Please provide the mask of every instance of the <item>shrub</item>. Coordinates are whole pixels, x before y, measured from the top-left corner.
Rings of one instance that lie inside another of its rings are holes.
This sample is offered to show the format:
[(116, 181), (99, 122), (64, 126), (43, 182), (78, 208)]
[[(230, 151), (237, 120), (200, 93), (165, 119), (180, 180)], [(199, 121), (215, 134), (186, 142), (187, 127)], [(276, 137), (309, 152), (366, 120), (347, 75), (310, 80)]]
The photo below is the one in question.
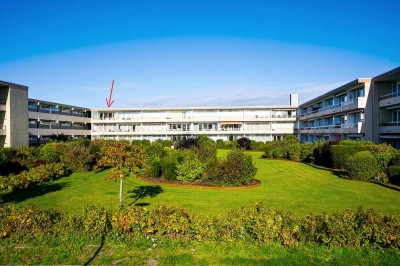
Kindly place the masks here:
[(185, 182), (191, 182), (195, 180), (200, 178), (202, 174), (203, 174), (206, 167), (206, 163), (202, 163), (194, 154), (189, 154), (185, 155), (184, 160), (176, 165), (176, 172), (177, 176), (176, 179)]
[(178, 163), (178, 155), (176, 151), (169, 151), (161, 160), (161, 167), (162, 175), (166, 178), (170, 180), (176, 180), (176, 166)]
[(148, 158), (149, 162), (159, 161), (162, 159), (166, 152), (165, 151), (163, 143), (158, 141), (152, 143), (145, 148), (145, 152)]
[(69, 166), (72, 172), (83, 172), (90, 171), (95, 162), (94, 161), (94, 155), (91, 154), (89, 149), (87, 147), (83, 146), (76, 146), (78, 147), (73, 147), (69, 150), (64, 153), (66, 154), (61, 155), (61, 162), (65, 163), (68, 167)]
[(300, 161), (301, 160), (305, 162), (309, 162), (312, 163), (315, 161), (314, 154), (313, 155), (314, 149), (318, 146), (314, 143), (305, 143), (301, 145)]
[(149, 175), (152, 177), (157, 177), (155, 178), (162, 176), (162, 172), (161, 161), (152, 161), (154, 162), (149, 162)]
[(348, 170), (351, 177), (358, 179), (368, 180), (374, 177), (378, 174), (379, 170), (379, 166), (377, 161), (375, 157), (368, 151), (359, 151), (361, 152), (357, 152), (354, 156), (349, 159), (348, 166), (347, 170)]
[(332, 155), (331, 150), (331, 146), (334, 145), (338, 144), (338, 141), (329, 141), (327, 142), (320, 142), (316, 143), (316, 147), (313, 152), (313, 155), (315, 160), (315, 164), (327, 167), (332, 167), (333, 165)]
[(330, 148), (332, 160), (332, 166), (335, 168), (346, 169), (349, 158), (353, 156), (358, 152), (363, 151), (372, 151), (373, 147), (373, 145), (365, 144), (364, 142), (356, 141), (351, 141), (353, 142), (346, 141), (345, 144), (341, 143), (337, 145), (331, 145)]
[(245, 150), (250, 150), (250, 146), (251, 140), (246, 137), (242, 137), (242, 138), (237, 139), (238, 147)]
[(225, 148), (225, 144), (223, 140), (221, 139), (217, 139), (216, 143), (217, 149), (221, 149)]
[(227, 186), (241, 186), (250, 184), (256, 175), (257, 169), (254, 165), (252, 159), (251, 155), (244, 154), (241, 150), (232, 150), (228, 155), (226, 160), (222, 162), (218, 163), (216, 162), (208, 168), (205, 174), (205, 183), (210, 185)]
[(251, 140), (250, 145), (250, 149), (256, 151), (265, 151), (265, 143), (261, 141), (257, 141)]
[(398, 152), (394, 154), (392, 159), (390, 163), (392, 165), (400, 165), (400, 152), (399, 154)]
[(215, 142), (211, 139), (205, 136), (199, 136), (197, 139), (197, 147), (193, 149), (195, 154), (201, 162), (208, 163), (211, 161), (215, 160), (217, 155), (217, 146)]
[(56, 142), (52, 142), (44, 145), (40, 147), (40, 155), (42, 159), (49, 163), (56, 163), (61, 161), (61, 157), (65, 151), (66, 146), (65, 143)]
[(379, 167), (382, 172), (387, 172), (388, 167), (393, 157), (393, 154), (389, 152), (377, 152), (379, 153), (374, 153), (374, 155), (377, 160)]
[(393, 165), (388, 167), (389, 177), (389, 181), (393, 184), (400, 185), (400, 165)]
[(10, 175), (7, 177), (0, 177), (0, 190), (18, 190), (25, 189), (33, 185), (53, 180), (58, 179), (71, 173), (66, 165), (62, 163), (51, 163), (53, 164), (40, 165), (36, 168), (32, 168), (28, 171), (24, 171), (16, 175)]
[(224, 148), (227, 149), (234, 149), (238, 148), (238, 145), (237, 140), (232, 140), (234, 141), (225, 141), (224, 144)]

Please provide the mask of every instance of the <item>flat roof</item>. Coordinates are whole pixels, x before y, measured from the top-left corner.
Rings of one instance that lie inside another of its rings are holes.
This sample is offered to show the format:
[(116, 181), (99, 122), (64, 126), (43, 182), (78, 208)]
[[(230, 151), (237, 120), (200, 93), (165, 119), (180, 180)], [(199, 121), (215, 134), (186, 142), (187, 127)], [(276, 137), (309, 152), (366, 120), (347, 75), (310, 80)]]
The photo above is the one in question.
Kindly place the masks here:
[(19, 89), (25, 90), (28, 91), (28, 86), (12, 83), (4, 81), (1, 81), (0, 79), (0, 86), (16, 87)]
[(82, 109), (90, 111), (92, 109), (90, 108), (82, 107), (70, 105), (59, 103), (47, 101), (41, 100), (36, 99), (28, 98), (28, 102), (38, 102), (43, 104), (54, 105), (65, 107), (77, 109)]
[(341, 86), (326, 93), (308, 101), (304, 103), (299, 105), (299, 107), (304, 107), (316, 102), (318, 102), (326, 98), (339, 94), (339, 93), (348, 89), (354, 88), (366, 82), (370, 82), (371, 80), (371, 78), (359, 78), (357, 79), (352, 81)]
[(181, 111), (188, 110), (186, 111), (195, 110), (223, 110), (246, 109), (270, 109), (291, 110), (295, 110), (299, 107), (297, 106), (216, 106), (212, 107), (165, 107), (143, 108), (91, 108), (92, 111), (176, 111), (183, 110)]
[(384, 73), (377, 76), (372, 79), (373, 81), (374, 82), (379, 81), (389, 81), (395, 79), (399, 79), (400, 77), (400, 67), (398, 67), (396, 68)]

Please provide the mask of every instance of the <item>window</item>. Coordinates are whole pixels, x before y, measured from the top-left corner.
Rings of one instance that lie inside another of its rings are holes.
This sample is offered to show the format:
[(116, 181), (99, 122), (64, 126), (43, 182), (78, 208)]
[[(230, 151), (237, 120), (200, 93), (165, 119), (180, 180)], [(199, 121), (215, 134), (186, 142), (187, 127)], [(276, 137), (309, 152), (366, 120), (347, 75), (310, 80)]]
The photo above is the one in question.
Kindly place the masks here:
[(399, 122), (400, 120), (400, 110), (393, 110), (392, 113), (392, 122)]
[(400, 81), (396, 82), (393, 82), (392, 89), (392, 93), (394, 97), (398, 96), (400, 93)]

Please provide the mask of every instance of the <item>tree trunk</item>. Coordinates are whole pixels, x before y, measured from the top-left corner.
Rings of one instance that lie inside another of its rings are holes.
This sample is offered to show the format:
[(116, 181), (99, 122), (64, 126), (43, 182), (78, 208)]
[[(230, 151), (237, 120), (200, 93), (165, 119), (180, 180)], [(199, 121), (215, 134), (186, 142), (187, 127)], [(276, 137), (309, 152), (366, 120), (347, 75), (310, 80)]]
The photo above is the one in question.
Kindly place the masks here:
[(120, 188), (119, 201), (120, 207), (122, 207), (123, 201), (123, 180), (124, 179), (120, 178)]

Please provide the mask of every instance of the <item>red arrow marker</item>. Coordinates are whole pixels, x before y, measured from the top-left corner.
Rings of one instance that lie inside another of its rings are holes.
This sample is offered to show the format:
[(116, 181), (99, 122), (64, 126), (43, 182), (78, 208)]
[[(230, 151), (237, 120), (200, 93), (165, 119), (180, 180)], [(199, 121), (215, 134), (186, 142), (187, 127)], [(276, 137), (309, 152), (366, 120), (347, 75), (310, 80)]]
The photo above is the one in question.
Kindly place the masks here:
[(106, 98), (106, 103), (109, 109), (111, 106), (114, 102), (115, 101), (110, 99), (112, 99), (112, 95), (114, 83), (114, 80), (112, 80), (112, 84), (110, 94), (109, 99)]

